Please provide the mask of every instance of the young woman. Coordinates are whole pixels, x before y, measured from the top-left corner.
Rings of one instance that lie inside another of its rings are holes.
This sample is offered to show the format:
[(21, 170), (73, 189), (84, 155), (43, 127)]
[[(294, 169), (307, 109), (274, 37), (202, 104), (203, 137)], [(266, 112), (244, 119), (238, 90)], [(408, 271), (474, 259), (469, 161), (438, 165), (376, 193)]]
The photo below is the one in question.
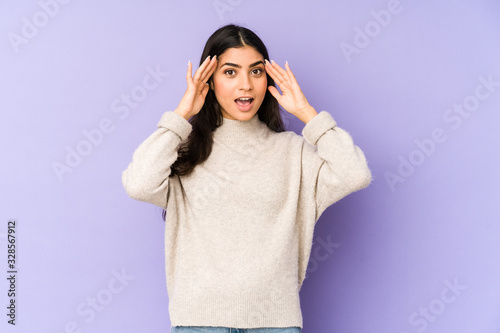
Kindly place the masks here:
[[(205, 45), (198, 70), (192, 76), (192, 64), (188, 62), (186, 91), (176, 110), (164, 112), (155, 130), (134, 152), (132, 160), (122, 175), (123, 186), (130, 197), (156, 205), (166, 210), (165, 245), (166, 274), (171, 332), (253, 332), (298, 333), (304, 327), (298, 292), (306, 276), (315, 224), (325, 209), (348, 194), (368, 186), (372, 176), (364, 155), (347, 132), (338, 127), (331, 114), (323, 110), (319, 113), (307, 102), (287, 62), (284, 69), (269, 59), (267, 49), (257, 35), (243, 27), (228, 24), (214, 32)], [(305, 123), (301, 136), (284, 130), (278, 103), (287, 111)]]

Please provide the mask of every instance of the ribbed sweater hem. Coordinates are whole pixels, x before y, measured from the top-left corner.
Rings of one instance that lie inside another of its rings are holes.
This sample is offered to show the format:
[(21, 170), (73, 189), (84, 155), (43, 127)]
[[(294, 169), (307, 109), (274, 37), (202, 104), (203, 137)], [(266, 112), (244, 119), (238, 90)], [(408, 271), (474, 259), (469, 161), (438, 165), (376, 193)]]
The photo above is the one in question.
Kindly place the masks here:
[(172, 326), (204, 326), (242, 328), (281, 327), (302, 327), (303, 321), (300, 306), (299, 293), (258, 295), (258, 294), (247, 295), (243, 294), (224, 296), (220, 293), (205, 293), (203, 295), (177, 295), (170, 300), (169, 307), (170, 318)]

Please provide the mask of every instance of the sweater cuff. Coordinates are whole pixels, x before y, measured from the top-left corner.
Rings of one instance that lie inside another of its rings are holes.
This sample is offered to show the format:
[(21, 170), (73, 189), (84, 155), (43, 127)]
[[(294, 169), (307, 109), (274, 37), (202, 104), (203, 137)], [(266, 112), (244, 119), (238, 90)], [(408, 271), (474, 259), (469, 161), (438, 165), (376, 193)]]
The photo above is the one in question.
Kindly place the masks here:
[(161, 127), (166, 128), (176, 133), (180, 137), (182, 141), (186, 140), (192, 130), (192, 126), (190, 122), (180, 115), (173, 111), (165, 111), (157, 125), (157, 127)]
[(337, 125), (336, 122), (331, 115), (326, 111), (322, 111), (311, 119), (304, 127), (302, 131), (302, 135), (306, 140), (308, 142), (313, 145), (316, 145), (319, 139), (327, 130), (332, 129)]

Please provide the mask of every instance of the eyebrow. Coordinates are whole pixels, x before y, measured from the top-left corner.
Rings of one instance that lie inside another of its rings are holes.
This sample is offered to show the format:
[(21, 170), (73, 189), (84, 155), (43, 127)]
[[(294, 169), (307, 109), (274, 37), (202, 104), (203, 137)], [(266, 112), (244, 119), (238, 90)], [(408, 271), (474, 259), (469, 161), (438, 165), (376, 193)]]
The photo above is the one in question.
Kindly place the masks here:
[[(236, 64), (232, 63), (228, 63), (229, 62), (222, 64), (220, 68), (221, 68), (226, 65), (229, 66), (238, 67), (236, 68), (240, 68), (243, 66)], [(248, 67), (254, 67), (260, 64), (264, 65), (264, 63), (261, 59), (260, 61), (258, 61), (254, 63), (253, 63)]]

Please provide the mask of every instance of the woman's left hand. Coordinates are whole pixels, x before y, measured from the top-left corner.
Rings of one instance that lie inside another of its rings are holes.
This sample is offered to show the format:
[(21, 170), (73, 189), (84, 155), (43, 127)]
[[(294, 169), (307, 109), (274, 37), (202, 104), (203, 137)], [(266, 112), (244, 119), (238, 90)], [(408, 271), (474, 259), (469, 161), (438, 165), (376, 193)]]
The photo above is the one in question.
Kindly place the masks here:
[(285, 64), (286, 71), (281, 68), (278, 64), (273, 61), (269, 62), (266, 58), (266, 63), (265, 67), (266, 71), (269, 75), (279, 87), (282, 92), (282, 94), (273, 86), (269, 86), (268, 88), (270, 92), (277, 100), (282, 107), (288, 112), (296, 116), (306, 124), (313, 117), (318, 114), (317, 113), (307, 100), (300, 88), (287, 62)]

